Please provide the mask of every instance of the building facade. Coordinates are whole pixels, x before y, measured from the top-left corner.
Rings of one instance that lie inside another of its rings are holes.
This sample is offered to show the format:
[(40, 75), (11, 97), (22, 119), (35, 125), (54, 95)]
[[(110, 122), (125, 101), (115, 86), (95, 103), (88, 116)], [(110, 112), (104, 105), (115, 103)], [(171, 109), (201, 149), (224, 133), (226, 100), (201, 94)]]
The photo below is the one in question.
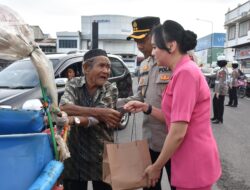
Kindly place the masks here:
[(250, 66), (250, 1), (248, 1), (241, 5), (239, 4), (235, 9), (231, 10), (228, 11), (225, 15), (225, 27), (227, 32), (226, 34), (225, 47), (225, 51), (227, 56), (232, 57), (233, 60), (238, 60), (239, 63), (241, 63), (242, 67), (246, 67), (249, 68)]
[(196, 55), (198, 60), (198, 64), (215, 66), (217, 59), (218, 56), (222, 54), (224, 54), (224, 45), (226, 33), (213, 33), (211, 34), (198, 39), (197, 41), (197, 45), (195, 49), (195, 55)]
[(48, 34), (44, 34), (40, 27), (38, 26), (31, 26), (29, 27), (33, 30), (34, 38), (35, 42), (37, 43), (44, 53), (56, 53), (56, 39), (52, 38), (50, 38)]
[(77, 32), (57, 32), (57, 52), (62, 53), (66, 53), (72, 51), (91, 49), (92, 35), (92, 23), (97, 21), (98, 25), (98, 48), (104, 49), (108, 52), (114, 54), (132, 54), (136, 55), (139, 54), (136, 44), (133, 40), (127, 42), (127, 36), (132, 33), (132, 29), (131, 22), (136, 18), (134, 17), (118, 15), (94, 15), (92, 16), (81, 16), (81, 31)]

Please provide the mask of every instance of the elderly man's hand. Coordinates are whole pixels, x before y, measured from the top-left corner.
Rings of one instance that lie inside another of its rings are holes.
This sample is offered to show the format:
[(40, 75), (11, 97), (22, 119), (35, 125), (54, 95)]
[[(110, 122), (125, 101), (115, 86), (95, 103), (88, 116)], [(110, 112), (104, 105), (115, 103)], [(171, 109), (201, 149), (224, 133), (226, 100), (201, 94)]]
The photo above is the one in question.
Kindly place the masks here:
[(114, 128), (118, 126), (120, 122), (122, 115), (121, 113), (113, 109), (109, 108), (98, 108), (97, 113), (98, 111), (98, 116), (95, 116), (99, 119), (98, 120), (103, 122), (107, 124), (108, 127), (110, 127)]
[(56, 119), (56, 126), (61, 129), (62, 128), (67, 124), (68, 126), (69, 122), (68, 116), (66, 112), (61, 111), (58, 115)]

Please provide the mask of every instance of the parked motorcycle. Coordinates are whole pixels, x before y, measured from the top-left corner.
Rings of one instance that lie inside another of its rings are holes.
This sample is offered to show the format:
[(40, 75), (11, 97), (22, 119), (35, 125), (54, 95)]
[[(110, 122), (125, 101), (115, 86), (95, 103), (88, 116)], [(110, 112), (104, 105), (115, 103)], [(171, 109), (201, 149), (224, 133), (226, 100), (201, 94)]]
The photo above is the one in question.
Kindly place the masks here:
[(247, 80), (244, 78), (246, 77), (240, 77), (237, 82), (238, 84), (237, 93), (238, 97), (243, 98), (247, 95), (246, 94)]

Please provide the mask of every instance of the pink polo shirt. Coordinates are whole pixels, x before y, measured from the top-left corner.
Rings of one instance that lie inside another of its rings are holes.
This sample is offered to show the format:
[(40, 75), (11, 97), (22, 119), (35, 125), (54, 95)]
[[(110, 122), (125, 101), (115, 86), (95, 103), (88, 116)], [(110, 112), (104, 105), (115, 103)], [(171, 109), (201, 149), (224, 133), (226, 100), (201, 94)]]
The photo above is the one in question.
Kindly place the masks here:
[(195, 188), (204, 187), (212, 184), (221, 176), (221, 168), (217, 146), (212, 131), (210, 121), (210, 91), (205, 78), (197, 66), (188, 56), (184, 56), (180, 62), (177, 65), (173, 73), (171, 80), (163, 94), (162, 105), (162, 109), (165, 115), (167, 126), (171, 128), (171, 123), (180, 121), (184, 121), (188, 123), (187, 132), (183, 141), (180, 146), (171, 158), (171, 185), (178, 187), (189, 188)]

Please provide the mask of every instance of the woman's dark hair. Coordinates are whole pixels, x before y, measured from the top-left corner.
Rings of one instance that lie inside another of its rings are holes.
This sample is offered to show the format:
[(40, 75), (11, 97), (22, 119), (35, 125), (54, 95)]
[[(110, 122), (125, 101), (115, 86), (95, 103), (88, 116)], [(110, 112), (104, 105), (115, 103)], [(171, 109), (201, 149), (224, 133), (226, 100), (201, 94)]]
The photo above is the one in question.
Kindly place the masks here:
[(168, 51), (168, 48), (167, 50), (166, 46), (163, 36), (163, 28), (161, 24), (160, 24), (156, 26), (155, 26), (152, 31), (151, 33), (152, 37), (153, 39), (154, 37), (154, 41), (157, 48), (162, 49)]
[(184, 30), (184, 29), (180, 24), (176, 22), (171, 20), (168, 20), (163, 23), (163, 34), (165, 42), (168, 42), (175, 41), (178, 43), (179, 47), (181, 53), (188, 53), (186, 52), (195, 48), (197, 44), (197, 35), (193, 32), (189, 30)]

